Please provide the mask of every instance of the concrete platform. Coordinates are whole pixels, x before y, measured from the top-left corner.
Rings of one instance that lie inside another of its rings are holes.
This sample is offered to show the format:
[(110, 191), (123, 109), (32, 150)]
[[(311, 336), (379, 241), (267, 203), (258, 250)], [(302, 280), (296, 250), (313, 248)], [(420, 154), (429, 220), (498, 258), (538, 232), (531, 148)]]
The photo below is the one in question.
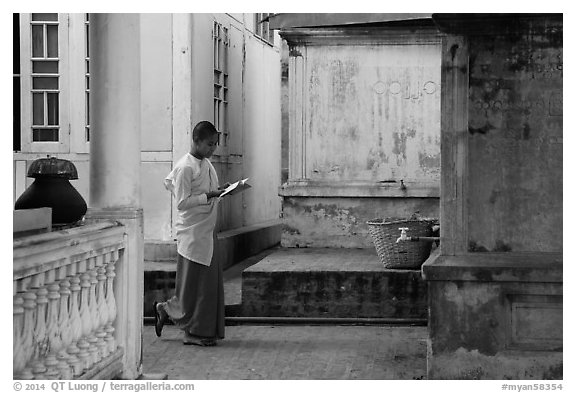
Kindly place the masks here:
[(310, 317), (357, 318), (425, 319), (427, 315), (426, 285), (422, 278), (420, 270), (398, 270), (385, 268), (379, 260), (374, 249), (296, 248), (281, 248), (256, 264), (246, 269), (242, 274), (242, 298), (241, 315), (251, 317)]

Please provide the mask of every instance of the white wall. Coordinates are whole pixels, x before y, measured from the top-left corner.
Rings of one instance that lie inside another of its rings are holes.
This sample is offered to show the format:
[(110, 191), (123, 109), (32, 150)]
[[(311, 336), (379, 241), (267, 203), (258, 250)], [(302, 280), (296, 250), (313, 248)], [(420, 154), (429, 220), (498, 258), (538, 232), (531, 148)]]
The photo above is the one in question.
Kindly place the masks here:
[(173, 138), (172, 63), (172, 16), (168, 14), (141, 14), (141, 94), (142, 98), (141, 107), (141, 144), (142, 156), (141, 175), (141, 201), (144, 212), (144, 235), (146, 239), (156, 239), (167, 240), (172, 238), (171, 222), (171, 194), (163, 187), (163, 179), (171, 171), (173, 157), (172, 152)]
[(280, 86), (281, 80), (280, 55), (278, 47), (272, 50), (253, 36), (249, 36), (246, 41), (245, 94), (245, 122), (244, 159), (245, 171), (250, 178), (254, 190), (246, 193), (244, 225), (250, 225), (264, 221), (278, 218), (281, 206), (281, 199), (277, 195), (281, 177), (281, 135)]

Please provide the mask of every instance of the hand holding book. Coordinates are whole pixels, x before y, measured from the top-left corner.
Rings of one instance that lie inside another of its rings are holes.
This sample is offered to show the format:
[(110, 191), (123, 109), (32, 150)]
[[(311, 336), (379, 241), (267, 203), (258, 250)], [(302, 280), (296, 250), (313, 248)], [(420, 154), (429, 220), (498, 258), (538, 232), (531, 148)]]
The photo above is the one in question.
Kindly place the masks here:
[(248, 178), (245, 178), (230, 185), (220, 194), (220, 198), (226, 195), (233, 195), (240, 192), (244, 191), (246, 189), (251, 187), (247, 182)]

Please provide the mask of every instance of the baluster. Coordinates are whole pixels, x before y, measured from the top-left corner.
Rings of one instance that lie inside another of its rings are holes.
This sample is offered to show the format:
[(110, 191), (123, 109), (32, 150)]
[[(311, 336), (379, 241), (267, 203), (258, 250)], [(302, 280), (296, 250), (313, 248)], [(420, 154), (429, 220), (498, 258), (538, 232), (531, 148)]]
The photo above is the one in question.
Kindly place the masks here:
[(46, 374), (47, 368), (45, 367), (44, 360), (39, 358), (35, 358), (32, 362), (31, 365), (33, 377), (33, 379), (39, 380), (43, 380), (46, 379)]
[(101, 360), (98, 342), (98, 339), (96, 335), (99, 325), (98, 323), (99, 319), (97, 307), (96, 288), (98, 282), (97, 277), (96, 267), (89, 271), (90, 278), (89, 299), (89, 312), (91, 323), (92, 328), (90, 333), (87, 339), (90, 345), (89, 352), (91, 354), (91, 358), (92, 364), (96, 364)]
[(70, 356), (68, 360), (69, 365), (72, 367), (74, 376), (78, 376), (82, 374), (84, 365), (79, 355), (80, 351), (77, 345), (82, 335), (82, 325), (79, 310), (79, 297), (81, 288), (80, 284), (80, 280), (78, 276), (72, 276), (70, 279), (70, 288), (71, 292), (69, 305), (70, 309), (69, 322), (70, 330), (70, 340), (71, 342), (67, 348), (67, 352)]
[(97, 287), (97, 301), (98, 323), (98, 329), (96, 335), (99, 339), (98, 344), (99, 349), (101, 358), (106, 358), (109, 354), (108, 347), (105, 340), (106, 334), (105, 330), (105, 326), (108, 320), (108, 311), (107, 306), (105, 300), (105, 288), (106, 272), (105, 267), (102, 265), (98, 267), (97, 272), (98, 273), (97, 278), (98, 282)]
[(34, 338), (34, 342), (35, 348), (34, 357), (38, 358), (42, 357), (46, 354), (48, 349), (46, 331), (46, 310), (48, 302), (47, 296), (48, 292), (46, 288), (43, 286), (36, 289), (36, 293), (37, 297), (36, 302), (37, 306), (35, 319)]
[(26, 365), (26, 360), (23, 355), (24, 355), (22, 346), (24, 318), (24, 309), (23, 307), (24, 301), (21, 294), (16, 294), (13, 298), (13, 376), (18, 375)]
[(49, 380), (55, 380), (60, 378), (59, 366), (59, 362), (55, 354), (49, 353), (44, 362), (44, 367), (45, 365), (46, 370), (44, 374), (44, 379)]
[(70, 321), (70, 310), (69, 301), (71, 293), (70, 286), (70, 278), (65, 278), (59, 281), (60, 293), (60, 302), (58, 320), (58, 324), (60, 328), (60, 338), (63, 348), (67, 348), (72, 342), (71, 330)]
[(47, 296), (48, 292), (46, 288), (43, 286), (36, 289), (36, 300), (37, 308), (36, 306), (35, 324), (33, 336), (33, 345), (34, 349), (33, 358), (31, 365), (34, 376), (34, 379), (45, 379), (46, 368), (44, 362), (48, 347), (46, 332), (46, 310), (48, 302)]
[(114, 335), (115, 330), (113, 326), (116, 318), (116, 302), (113, 289), (115, 273), (115, 264), (117, 260), (117, 251), (112, 255), (116, 256), (106, 265), (106, 274), (107, 278), (106, 287), (106, 301), (108, 312), (108, 320), (106, 326), (106, 334), (107, 332), (106, 340), (109, 346), (109, 352), (112, 353), (116, 350), (116, 341)]
[(85, 370), (89, 370), (92, 365), (91, 359), (89, 351), (89, 344), (86, 338), (82, 336), (82, 338), (78, 340), (77, 345), (79, 351), (77, 355), (81, 363), (82, 368), (83, 372)]
[(33, 334), (34, 336), (34, 319), (36, 307), (36, 295), (33, 291), (29, 290), (22, 294), (24, 301), (23, 305), (24, 311), (24, 319), (21, 343), (21, 354), (20, 354), (22, 361), (27, 365), (16, 375), (17, 379), (33, 379), (33, 375), (31, 371), (30, 361), (33, 357), (34, 349)]
[(57, 283), (48, 284), (48, 297), (46, 331), (47, 353), (45, 364), (47, 368), (46, 379), (59, 379), (59, 374), (58, 367), (59, 363), (56, 356), (62, 346), (62, 342), (60, 336), (60, 330), (58, 324), (58, 304), (60, 297), (59, 291), (60, 287)]
[(57, 367), (60, 375), (60, 379), (69, 380), (73, 378), (73, 367), (69, 364), (71, 356), (67, 354), (65, 350), (61, 350), (57, 355), (58, 365)]
[(59, 282), (60, 296), (60, 301), (58, 318), (59, 332), (59, 337), (61, 342), (61, 346), (57, 356), (59, 363), (58, 369), (61, 375), (61, 379), (72, 379), (72, 370), (69, 364), (70, 359), (66, 351), (72, 342), (72, 338), (69, 315), (70, 311), (69, 306), (69, 298), (71, 293), (70, 288), (70, 282), (68, 278), (64, 278)]
[(93, 363), (89, 351), (90, 345), (87, 341), (92, 329), (92, 324), (89, 307), (89, 303), (90, 277), (89, 273), (85, 273), (80, 276), (81, 280), (80, 287), (81, 285), (80, 315), (82, 330), (82, 336), (77, 344), (80, 350), (79, 356), (83, 361), (84, 369), (89, 369)]
[(58, 305), (60, 297), (60, 292), (59, 294), (60, 287), (58, 283), (53, 283), (48, 286), (48, 296), (47, 316), (46, 331), (48, 347), (48, 351), (52, 352), (60, 350), (62, 344), (60, 331), (60, 327), (58, 324)]

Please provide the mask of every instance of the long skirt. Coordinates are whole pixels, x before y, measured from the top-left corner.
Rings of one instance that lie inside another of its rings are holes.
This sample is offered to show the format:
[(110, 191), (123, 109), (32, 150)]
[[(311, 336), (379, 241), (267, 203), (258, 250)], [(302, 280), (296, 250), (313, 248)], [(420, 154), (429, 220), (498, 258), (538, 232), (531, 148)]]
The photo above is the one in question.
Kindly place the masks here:
[(225, 312), (222, 268), (215, 258), (209, 267), (193, 262), (178, 254), (174, 296), (167, 301), (164, 308), (171, 320), (181, 329), (194, 336), (204, 338), (224, 339)]

